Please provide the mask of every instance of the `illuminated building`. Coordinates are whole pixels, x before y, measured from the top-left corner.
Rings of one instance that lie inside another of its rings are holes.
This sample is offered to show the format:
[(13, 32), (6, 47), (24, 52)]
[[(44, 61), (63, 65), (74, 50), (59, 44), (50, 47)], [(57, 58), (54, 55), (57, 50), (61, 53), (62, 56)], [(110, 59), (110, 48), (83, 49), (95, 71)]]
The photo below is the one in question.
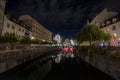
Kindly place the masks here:
[(20, 21), (27, 25), (29, 30), (31, 30), (32, 34), (32, 37), (42, 40), (51, 41), (52, 39), (52, 32), (47, 29), (36, 20), (30, 16), (28, 15), (22, 15), (24, 16), (20, 16), (19, 19)]
[[(109, 12), (106, 8), (102, 11), (92, 19), (92, 22), (91, 20), (89, 24), (93, 24), (99, 27), (101, 26), (102, 25), (100, 24), (105, 25), (102, 23), (109, 19), (117, 15), (118, 13), (110, 11)], [(109, 25), (109, 22), (108, 23)]]
[(3, 35), (8, 32), (9, 33), (14, 33), (19, 36), (24, 36), (31, 37), (31, 31), (30, 31), (24, 27), (27, 26), (21, 23), (17, 20), (10, 18), (9, 18), (6, 16), (4, 16), (4, 23), (2, 31), (2, 35)]
[(56, 43), (61, 43), (62, 38), (61, 37), (59, 34), (56, 34), (54, 38), (52, 39), (58, 42)]
[(111, 37), (112, 35), (111, 44), (112, 46), (116, 46), (120, 45), (120, 14), (116, 13), (117, 12), (113, 12), (107, 11), (106, 9), (104, 10), (93, 19), (89, 24), (98, 25), (96, 26), (100, 27), (100, 29), (106, 33), (110, 33)]
[(101, 30), (102, 30), (106, 33), (110, 33), (113, 39), (111, 40), (112, 44), (112, 45), (116, 46), (120, 45), (120, 15), (118, 15), (105, 21), (104, 23), (107, 23), (107, 21), (111, 22), (108, 24), (103, 25), (105, 26), (101, 26)]
[(2, 31), (4, 20), (4, 14), (5, 10), (6, 0), (0, 0), (0, 33), (1, 35)]

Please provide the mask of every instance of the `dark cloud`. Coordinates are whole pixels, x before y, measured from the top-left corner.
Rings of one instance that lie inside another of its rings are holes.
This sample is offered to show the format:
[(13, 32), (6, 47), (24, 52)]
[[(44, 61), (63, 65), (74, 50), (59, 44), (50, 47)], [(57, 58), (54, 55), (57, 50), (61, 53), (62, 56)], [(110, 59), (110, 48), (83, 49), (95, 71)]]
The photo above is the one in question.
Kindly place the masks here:
[(11, 14), (16, 16), (17, 17), (23, 14), (27, 14), (31, 15), (36, 19), (43, 25), (55, 33), (59, 33), (67, 37), (74, 36), (86, 22), (87, 18), (91, 18), (93, 17), (102, 10), (107, 7), (108, 8), (111, 10), (119, 11), (120, 3), (120, 1), (118, 0), (8, 0), (6, 9), (11, 12)]

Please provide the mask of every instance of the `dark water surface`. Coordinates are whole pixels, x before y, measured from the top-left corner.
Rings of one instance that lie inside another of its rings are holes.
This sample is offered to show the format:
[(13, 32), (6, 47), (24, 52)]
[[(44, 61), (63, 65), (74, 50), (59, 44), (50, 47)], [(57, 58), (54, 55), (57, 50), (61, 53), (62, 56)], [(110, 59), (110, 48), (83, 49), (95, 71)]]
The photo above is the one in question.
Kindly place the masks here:
[[(71, 57), (67, 55), (60, 54), (58, 55), (53, 55), (48, 57), (44, 60), (41, 61), (41, 59), (34, 62), (29, 63), (22, 65), (21, 66), (16, 68), (16, 69), (11, 70), (8, 72), (4, 73), (0, 75), (0, 80), (116, 80), (111, 77), (100, 71), (89, 65), (80, 59), (74, 56), (71, 56)], [(56, 54), (58, 54), (57, 52)]]

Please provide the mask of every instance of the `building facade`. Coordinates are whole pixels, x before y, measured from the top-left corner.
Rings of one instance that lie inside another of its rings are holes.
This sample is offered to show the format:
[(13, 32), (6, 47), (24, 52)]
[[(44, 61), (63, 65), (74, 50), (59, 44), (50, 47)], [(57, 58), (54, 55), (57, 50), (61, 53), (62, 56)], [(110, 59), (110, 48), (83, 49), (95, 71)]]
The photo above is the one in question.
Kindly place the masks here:
[[(110, 34), (112, 37), (111, 42), (113, 46), (120, 46), (120, 15), (118, 15), (110, 19), (105, 21), (103, 26), (102, 24), (101, 26), (101, 30), (102, 30), (106, 33), (110, 33)], [(109, 24), (108, 25), (108, 23), (109, 23)]]
[(32, 34), (32, 38), (36, 38), (42, 40), (51, 41), (52, 39), (52, 32), (47, 29), (43, 26), (36, 20), (30, 16), (28, 15), (22, 15), (24, 16), (20, 16), (19, 19), (21, 21), (28, 26), (29, 26), (29, 30), (31, 30)]
[[(100, 27), (102, 23), (106, 21), (106, 20), (111, 18), (119, 14), (116, 12), (108, 11), (106, 8), (102, 11), (97, 15), (96, 15), (95, 19), (94, 17), (93, 20), (89, 23), (95, 25), (99, 27)], [(103, 23), (103, 25), (104, 25), (104, 24)]]
[(9, 33), (14, 33), (19, 36), (24, 36), (31, 37), (31, 32), (25, 28), (24, 29), (25, 25), (22, 24), (18, 21), (14, 19), (12, 19), (8, 18), (5, 14), (4, 19), (4, 25), (2, 31), (2, 35), (3, 35), (8, 32)]
[(2, 31), (4, 20), (4, 14), (5, 10), (6, 0), (0, 0), (0, 33), (1, 35)]
[(100, 27), (100, 29), (106, 33), (108, 33), (112, 36), (111, 41), (110, 41), (112, 46), (120, 46), (120, 14), (119, 14), (115, 12), (111, 12), (106, 10), (108, 9), (104, 9), (101, 13), (96, 16), (96, 17), (89, 23), (95, 25), (99, 27)]

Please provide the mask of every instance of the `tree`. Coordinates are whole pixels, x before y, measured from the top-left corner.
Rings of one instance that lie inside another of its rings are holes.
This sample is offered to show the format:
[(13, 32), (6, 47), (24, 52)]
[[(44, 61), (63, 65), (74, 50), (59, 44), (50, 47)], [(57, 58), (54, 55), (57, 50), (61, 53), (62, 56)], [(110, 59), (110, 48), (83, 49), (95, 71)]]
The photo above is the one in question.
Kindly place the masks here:
[(9, 33), (7, 32), (3, 35), (1, 35), (0, 40), (1, 38), (0, 42), (3, 43), (7, 43), (8, 44), (7, 48), (10, 49), (14, 49), (15, 45), (15, 44), (17, 41), (17, 35), (14, 33)]
[(14, 33), (8, 33), (8, 32), (4, 34), (2, 38), (3, 39), (5, 43), (16, 43), (17, 41), (17, 35)]
[(33, 44), (40, 44), (42, 42), (38, 39), (32, 39), (31, 42)]
[(79, 42), (88, 41), (90, 44), (91, 47), (91, 42), (100, 41), (105, 40), (105, 41), (110, 39), (110, 35), (107, 33), (108, 34), (105, 33), (101, 30), (100, 30), (98, 26), (92, 25), (85, 25), (80, 31), (77, 35), (77, 39)]
[(5, 41), (4, 40), (4, 36), (2, 35), (0, 35), (0, 43), (4, 43)]
[(110, 40), (112, 36), (108, 33), (104, 34), (104, 39), (105, 41), (109, 41)]
[(31, 42), (29, 37), (21, 36), (23, 37), (19, 37), (18, 39), (18, 43), (19, 42), (22, 44), (30, 44), (30, 42)]
[(52, 39), (52, 44), (57, 44), (57, 41), (53, 40)]

